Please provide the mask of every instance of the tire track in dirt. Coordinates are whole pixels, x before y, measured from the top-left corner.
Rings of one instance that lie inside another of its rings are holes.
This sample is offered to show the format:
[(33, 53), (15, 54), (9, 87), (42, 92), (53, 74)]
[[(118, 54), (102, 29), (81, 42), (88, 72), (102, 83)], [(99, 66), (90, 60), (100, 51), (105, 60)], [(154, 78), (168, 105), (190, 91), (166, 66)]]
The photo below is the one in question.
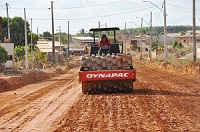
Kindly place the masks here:
[[(72, 105), (77, 101), (76, 99), (80, 94), (80, 90), (81, 86), (80, 85), (76, 86), (72, 89), (69, 90), (66, 95), (63, 95), (59, 97), (58, 96), (63, 93), (59, 93), (59, 91), (56, 92), (58, 92), (56, 96), (56, 94), (53, 94), (53, 96), (50, 96), (46, 99), (48, 100), (48, 98), (52, 101), (46, 107), (41, 110), (40, 109), (40, 113), (37, 113), (34, 118), (34, 119), (27, 123), (26, 124), (21, 130), (24, 131), (31, 131), (29, 130), (38, 131), (46, 131), (50, 129), (52, 123), (56, 121), (55, 119), (59, 117), (58, 115), (62, 116), (60, 114), (65, 111)], [(51, 100), (53, 98), (56, 100)], [(54, 102), (58, 102), (59, 103), (54, 103)], [(39, 125), (42, 124), (42, 126)]]
[[(61, 103), (62, 105), (62, 101), (57, 101), (57, 99), (55, 97), (59, 98), (61, 90), (62, 89), (67, 87), (69, 88), (70, 83), (74, 82), (72, 81), (70, 81), (64, 85), (67, 85), (64, 87), (63, 86), (59, 87), (58, 88), (57, 90), (53, 91), (47, 96), (41, 100), (36, 100), (36, 103), (34, 103), (33, 102), (35, 111), (26, 111), (29, 112), (24, 115), (25, 116), (20, 116), (19, 120), (18, 118), (17, 120), (23, 124), (23, 125), (17, 127), (17, 129), (23, 130), (25, 126), (28, 126), (28, 128), (26, 127), (26, 129), (30, 128), (35, 128), (40, 125), (39, 122), (36, 126), (36, 123), (44, 119), (43, 118), (43, 117), (47, 119), (46, 120), (48, 119), (48, 115), (50, 115), (55, 111), (51, 111), (57, 109), (54, 107), (58, 107)], [(33, 109), (33, 106), (30, 107), (25, 110), (27, 110)], [(32, 125), (27, 125), (27, 124), (31, 124)], [(31, 131), (29, 130), (24, 130), (27, 131)], [(27, 115), (29, 115), (28, 117), (27, 119)], [(39, 118), (38, 120), (38, 116), (39, 114)], [(56, 91), (56, 95), (55, 93)], [(44, 124), (43, 122), (42, 124)], [(45, 126), (47, 126), (46, 124)]]
[[(146, 80), (146, 82), (147, 90), (151, 91), (156, 95), (160, 95), (150, 99), (153, 99), (155, 103), (156, 109), (160, 115), (162, 121), (163, 119), (163, 124), (167, 124), (165, 125), (165, 129), (169, 129), (174, 130), (174, 129), (181, 130), (199, 130), (200, 128), (197, 121), (199, 121), (200, 120), (200, 116), (198, 115), (197, 117), (197, 111), (200, 109), (198, 105), (200, 104), (199, 98), (200, 96), (200, 82), (198, 78), (199, 77), (187, 76), (183, 76), (182, 73), (169, 73), (162, 69), (158, 70), (159, 69), (154, 69), (148, 65), (144, 65), (149, 68), (142, 69), (140, 73), (144, 75), (142, 80)], [(151, 76), (149, 76), (145, 78), (145, 73), (150, 73), (150, 71), (152, 71)], [(188, 107), (194, 106), (192, 111), (188, 111)], [(193, 102), (193, 104), (191, 103), (185, 103), (188, 102), (184, 100), (189, 100)], [(144, 64), (142, 63), (136, 63), (141, 65), (140, 66), (141, 68)], [(156, 77), (157, 82), (153, 77)], [(153, 86), (152, 88), (152, 81), (154, 85)], [(193, 118), (195, 114), (196, 118)], [(157, 71), (158, 72), (153, 72), (153, 71)]]
[[(74, 106), (66, 116), (66, 120), (62, 121), (63, 125), (62, 128), (56, 130), (59, 131), (135, 131), (160, 130), (160, 128), (162, 127), (154, 125), (157, 123), (148, 124), (153, 120), (155, 120), (151, 113), (147, 114), (146, 112), (148, 107), (148, 103), (143, 103), (142, 101), (147, 100), (137, 96), (133, 99), (132, 95), (126, 94), (123, 94), (119, 95), (110, 95), (102, 96), (101, 100), (97, 101), (99, 97), (97, 96), (99, 95), (90, 95), (96, 97), (88, 98), (89, 99), (84, 98), (84, 102), (80, 101), (76, 104), (79, 106)], [(84, 106), (89, 106), (87, 107)]]
[[(10, 105), (11, 104), (14, 102), (16, 103), (18, 100), (23, 99), (27, 96), (27, 97), (32, 96), (34, 95), (32, 94), (36, 94), (41, 92), (39, 90), (47, 89), (47, 87), (53, 84), (57, 82), (55, 81), (62, 81), (64, 82), (65, 80), (68, 81), (71, 79), (67, 79), (64, 80), (60, 79), (56, 79), (56, 77), (53, 79), (49, 79), (51, 80), (44, 81), (40, 83), (30, 85), (23, 87), (20, 89), (15, 90), (8, 92), (3, 92), (5, 93), (1, 94), (0, 103), (1, 106), (8, 106), (4, 104), (6, 104), (6, 103)], [(70, 78), (68, 77), (71, 76), (76, 70), (77, 69), (72, 69), (71, 71), (70, 69), (66, 75), (65, 73), (66, 77), (66, 78)]]
[[(51, 123), (55, 122), (57, 117), (62, 116), (62, 112), (66, 111), (66, 109), (70, 107), (75, 102), (76, 102), (80, 95), (80, 85), (78, 82), (78, 72), (79, 70), (75, 68), (66, 74), (52, 79), (41, 83), (41, 87), (37, 88), (37, 90), (29, 92), (28, 94), (24, 93), (22, 93), (23, 96), (15, 99), (11, 102), (3, 103), (3, 100), (0, 104), (4, 105), (3, 109), (0, 108), (0, 113), (3, 113), (1, 117), (0, 118), (0, 130), (3, 131), (39, 131), (43, 130), (46, 131), (51, 129)], [(31, 85), (33, 86), (27, 86), (30, 88), (28, 89), (32, 89), (36, 86), (34, 85), (39, 86), (36, 84)], [(22, 89), (19, 89), (15, 91), (19, 91)], [(22, 90), (24, 92), (26, 92), (26, 90)], [(16, 92), (14, 91), (13, 91), (9, 93)], [(21, 88), (26, 89), (26, 87)], [(8, 94), (7, 91), (6, 94)], [(45, 127), (43, 125), (44, 123)], [(5, 93), (0, 93), (3, 94)]]
[(173, 72), (167, 71), (167, 69), (158, 68), (149, 63), (142, 61), (135, 60), (134, 63), (137, 70), (137, 80), (134, 85), (135, 85), (135, 89), (133, 93), (129, 94), (110, 94), (88, 95), (84, 95), (63, 117), (62, 121), (57, 123), (58, 127), (53, 131), (200, 131), (200, 115), (198, 114), (200, 110), (200, 78), (191, 76), (184, 76), (180, 73)]

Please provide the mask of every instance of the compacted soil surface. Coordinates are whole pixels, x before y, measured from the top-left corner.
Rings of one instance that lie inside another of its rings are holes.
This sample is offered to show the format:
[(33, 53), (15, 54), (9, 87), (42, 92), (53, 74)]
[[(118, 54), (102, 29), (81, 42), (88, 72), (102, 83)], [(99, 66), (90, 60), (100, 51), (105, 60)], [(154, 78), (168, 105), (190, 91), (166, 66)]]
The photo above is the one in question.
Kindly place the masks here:
[(143, 60), (134, 60), (133, 63), (137, 73), (137, 79), (134, 83), (134, 92), (132, 93), (95, 94), (81, 94), (81, 83), (79, 83), (79, 67), (75, 67), (69, 70), (65, 73), (41, 82), (35, 83), (0, 93), (0, 131), (6, 132), (11, 131), (35, 132), (54, 131), (67, 131), (71, 132), (75, 131), (79, 132), (80, 131), (84, 132), (89, 131), (99, 132), (114, 131), (124, 132), (139, 131), (200, 131), (200, 77), (196, 75), (183, 74), (182, 72), (173, 70), (147, 62)]

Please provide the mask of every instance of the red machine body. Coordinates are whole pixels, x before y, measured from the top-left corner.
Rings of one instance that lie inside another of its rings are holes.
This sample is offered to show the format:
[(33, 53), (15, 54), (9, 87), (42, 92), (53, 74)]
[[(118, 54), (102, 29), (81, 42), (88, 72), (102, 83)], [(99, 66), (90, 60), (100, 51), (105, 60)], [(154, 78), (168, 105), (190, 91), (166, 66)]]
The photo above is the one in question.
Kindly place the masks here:
[(135, 81), (136, 79), (136, 70), (134, 69), (130, 69), (132, 70), (107, 70), (91, 71), (80, 71), (79, 74), (79, 81), (90, 81), (107, 80), (131, 80)]

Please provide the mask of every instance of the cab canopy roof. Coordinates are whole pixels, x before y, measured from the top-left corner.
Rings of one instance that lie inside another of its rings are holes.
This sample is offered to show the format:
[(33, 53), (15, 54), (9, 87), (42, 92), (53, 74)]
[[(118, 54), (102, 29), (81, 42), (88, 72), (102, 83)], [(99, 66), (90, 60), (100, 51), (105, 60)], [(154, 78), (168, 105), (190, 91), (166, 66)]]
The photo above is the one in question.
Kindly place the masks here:
[(111, 27), (107, 28), (92, 28), (88, 31), (98, 32), (96, 31), (110, 31), (121, 30), (117, 27)]

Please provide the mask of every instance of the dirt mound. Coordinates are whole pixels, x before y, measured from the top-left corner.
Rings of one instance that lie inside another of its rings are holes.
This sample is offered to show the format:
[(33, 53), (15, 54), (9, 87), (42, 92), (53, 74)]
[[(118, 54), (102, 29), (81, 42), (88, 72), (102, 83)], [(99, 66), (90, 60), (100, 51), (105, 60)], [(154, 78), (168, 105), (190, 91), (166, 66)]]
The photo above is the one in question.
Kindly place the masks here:
[(170, 63), (164, 63), (150, 62), (150, 63), (152, 67), (156, 67), (163, 70), (168, 70), (166, 71), (177, 73), (177, 72), (184, 75), (193, 75), (197, 76), (195, 75), (200, 75), (200, 64), (199, 62), (193, 63), (189, 63), (182, 66), (175, 66)]
[[(72, 69), (80, 65), (80, 56), (73, 56), (69, 58), (69, 60), (68, 64), (65, 65), (67, 66), (61, 66), (55, 69), (55, 68), (40, 70), (42, 71), (36, 70), (20, 71), (19, 73), (15, 71), (10, 72), (10, 71), (7, 73), (5, 73), (9, 75), (5, 75), (1, 74), (0, 77), (0, 92), (3, 92), (19, 88), (23, 86), (38, 82), (42, 81), (47, 80), (55, 76), (60, 75), (65, 73), (70, 69)], [(13, 73), (15, 74), (12, 74)]]
[(65, 71), (61, 69), (47, 69), (49, 70), (39, 71), (36, 70), (32, 71), (27, 71), (24, 73), (23, 73), (19, 76), (15, 76), (0, 78), (0, 92), (8, 91), (11, 90), (19, 88), (23, 86), (38, 82), (50, 79), (51, 77), (59, 75), (65, 73)]
[(161, 67), (166, 69), (166, 68), (172, 72), (179, 72), (185, 75), (200, 75), (200, 63), (198, 62), (194, 63), (194, 62), (190, 63), (189, 63), (182, 66), (174, 66), (171, 64), (162, 64)]
[(186, 74), (200, 75), (200, 63), (198, 62), (194, 63), (190, 63), (185, 65), (181, 68), (183, 73)]

